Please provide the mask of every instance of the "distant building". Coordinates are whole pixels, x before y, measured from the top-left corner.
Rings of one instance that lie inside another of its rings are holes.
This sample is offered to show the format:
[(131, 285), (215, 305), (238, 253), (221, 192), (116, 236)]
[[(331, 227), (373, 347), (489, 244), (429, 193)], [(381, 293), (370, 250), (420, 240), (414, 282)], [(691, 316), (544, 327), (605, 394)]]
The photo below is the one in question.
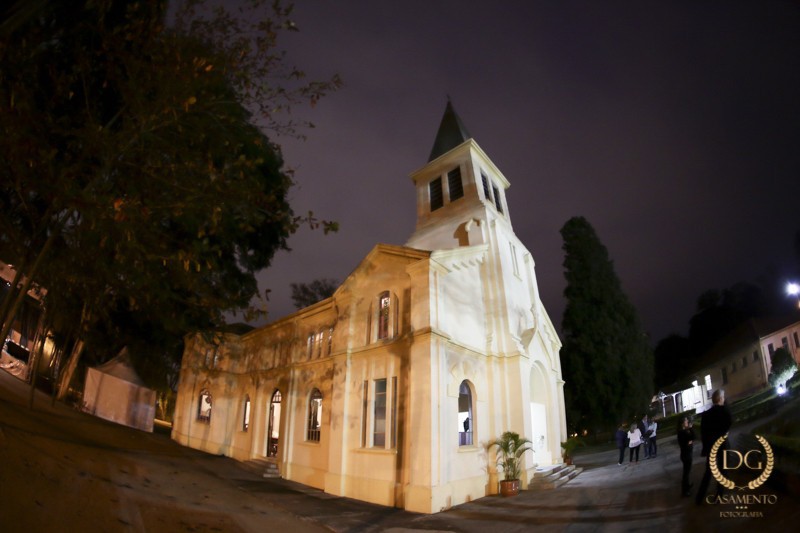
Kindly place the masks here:
[(711, 395), (715, 389), (725, 389), (727, 402), (732, 402), (761, 391), (770, 386), (771, 357), (777, 348), (784, 347), (800, 365), (800, 322), (795, 318), (752, 319), (743, 323), (718, 342), (712, 348), (701, 360), (696, 371), (684, 377), (674, 386), (661, 391), (657, 399), (664, 415), (695, 409), (699, 414), (712, 406)]
[(534, 441), (524, 460), (523, 485), (527, 485), (536, 467), (561, 462), (560, 443), (567, 438), (559, 352), (561, 343), (539, 297), (533, 257), (513, 232), (506, 194), (509, 182), (468, 133), (448, 102), (428, 163), (411, 175), (416, 191), (417, 225), (406, 246), (377, 244), (331, 297), (266, 326), (244, 333), (225, 333), (216, 339), (188, 338), (183, 359), (172, 436), (178, 443), (243, 460), (265, 458), (278, 464), (281, 476), (334, 494), (431, 514), (496, 491), (497, 473), (485, 446), (505, 431), (512, 430)]
[[(22, 380), (28, 380), (30, 375), (30, 365), (32, 361), (32, 352), (37, 338), (41, 331), (42, 325), (40, 319), (42, 314), (41, 307), (41, 300), (46, 294), (46, 290), (34, 284), (28, 291), (19, 310), (15, 316), (8, 334), (0, 346), (0, 368)], [(12, 266), (0, 261), (0, 303), (11, 293), (11, 286), (17, 273)], [(48, 340), (43, 353), (49, 361), (53, 350), (52, 343)], [(39, 367), (46, 363), (48, 361), (39, 361)]]

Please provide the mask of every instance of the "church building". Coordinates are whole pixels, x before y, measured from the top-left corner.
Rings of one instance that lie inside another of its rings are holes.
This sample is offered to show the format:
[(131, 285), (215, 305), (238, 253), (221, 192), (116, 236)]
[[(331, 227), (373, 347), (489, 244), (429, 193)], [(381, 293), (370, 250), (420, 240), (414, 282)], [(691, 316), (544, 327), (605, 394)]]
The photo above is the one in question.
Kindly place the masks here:
[(527, 486), (537, 468), (562, 462), (560, 444), (567, 439), (558, 336), (540, 299), (533, 256), (514, 233), (506, 197), (510, 183), (469, 134), (448, 101), (427, 165), (410, 174), (416, 192), (417, 226), (405, 245), (377, 244), (329, 298), (265, 326), (240, 334), (227, 332), (214, 339), (198, 336), (188, 338), (182, 363), (172, 438), (183, 445), (243, 461), (260, 459), (274, 463), (282, 477), (338, 495), (422, 513), (432, 513), (497, 492), (498, 473), (488, 443), (510, 430), (532, 440), (532, 450), (524, 455), (522, 485)]

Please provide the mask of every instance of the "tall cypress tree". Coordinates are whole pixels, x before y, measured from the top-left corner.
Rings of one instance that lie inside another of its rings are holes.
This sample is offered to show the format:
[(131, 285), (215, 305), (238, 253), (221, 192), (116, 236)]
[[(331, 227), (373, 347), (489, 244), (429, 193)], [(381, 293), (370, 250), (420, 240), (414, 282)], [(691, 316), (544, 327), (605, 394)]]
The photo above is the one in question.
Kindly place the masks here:
[(564, 292), (567, 302), (562, 324), (563, 332), (563, 347), (561, 351), (562, 372), (565, 379), (567, 422), (571, 432), (587, 430), (592, 433), (615, 427), (621, 419), (642, 413), (647, 407), (653, 391), (653, 354), (636, 311), (624, 292), (607, 250), (588, 221), (582, 217), (573, 217), (561, 229), (565, 254), (564, 266), (567, 285)]

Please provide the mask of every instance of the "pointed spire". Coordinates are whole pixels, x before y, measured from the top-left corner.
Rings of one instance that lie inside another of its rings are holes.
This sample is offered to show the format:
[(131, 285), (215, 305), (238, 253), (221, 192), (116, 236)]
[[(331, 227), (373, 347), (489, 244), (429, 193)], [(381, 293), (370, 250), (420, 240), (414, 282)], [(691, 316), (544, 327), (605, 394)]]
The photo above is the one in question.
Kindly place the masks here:
[(448, 95), (448, 102), (438, 130), (434, 144), (428, 160), (428, 163), (459, 145), (471, 137), (456, 113)]

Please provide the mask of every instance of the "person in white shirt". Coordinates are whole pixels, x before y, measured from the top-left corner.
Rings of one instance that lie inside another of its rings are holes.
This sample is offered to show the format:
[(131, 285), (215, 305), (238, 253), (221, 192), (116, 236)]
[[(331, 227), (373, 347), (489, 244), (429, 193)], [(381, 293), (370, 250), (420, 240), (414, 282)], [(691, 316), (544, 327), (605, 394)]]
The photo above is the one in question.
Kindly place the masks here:
[(629, 462), (633, 462), (634, 458), (634, 452), (636, 458), (635, 460), (638, 464), (639, 458), (639, 449), (642, 442), (642, 436), (640, 431), (636, 424), (632, 424), (628, 433), (628, 435), (630, 454)]
[(648, 448), (648, 454), (649, 458), (654, 458), (657, 454), (657, 440), (656, 436), (658, 423), (652, 418), (647, 428), (650, 434), (648, 438), (647, 444)]

